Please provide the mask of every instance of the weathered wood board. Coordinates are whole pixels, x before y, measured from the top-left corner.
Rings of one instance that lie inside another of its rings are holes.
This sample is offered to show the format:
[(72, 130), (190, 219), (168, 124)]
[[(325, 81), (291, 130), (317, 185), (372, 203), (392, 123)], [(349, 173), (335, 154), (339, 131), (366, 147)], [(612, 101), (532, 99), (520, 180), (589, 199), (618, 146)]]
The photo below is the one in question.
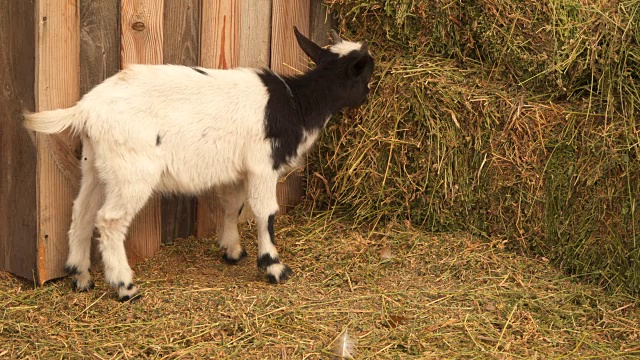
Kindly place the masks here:
[(336, 21), (334, 17), (329, 11), (327, 5), (326, 6), (322, 0), (311, 0), (310, 13), (310, 39), (322, 47), (329, 45), (330, 43), (329, 33), (330, 29), (335, 28)]
[[(37, 279), (38, 283), (42, 284), (47, 280), (65, 275), (63, 268), (68, 250), (67, 234), (71, 221), (72, 202), (78, 190), (80, 171), (77, 157), (80, 147), (79, 139), (71, 136), (68, 131), (60, 134), (48, 135), (36, 134), (38, 193)], [(80, 68), (79, 61), (80, 41), (79, 30), (80, 13), (77, 2), (71, 3), (64, 0), (36, 1), (36, 68), (35, 93), (36, 99), (35, 110), (39, 111), (70, 107), (79, 99), (79, 80)]]
[(268, 68), (270, 64), (271, 34), (271, 22), (272, 0), (258, 0), (248, 1), (246, 0), (242, 2), (241, 10), (240, 33), (239, 66), (245, 67), (264, 68)]
[(34, 281), (37, 252), (36, 240), (38, 231), (36, 189), (36, 151), (34, 142), (22, 126), (21, 112), (23, 108), (33, 110), (35, 106), (34, 92), (35, 80), (35, 33), (34, 12), (35, 0), (14, 1), (10, 0), (0, 0), (0, 67), (0, 85), (2, 95), (0, 99), (0, 270), (5, 270)]

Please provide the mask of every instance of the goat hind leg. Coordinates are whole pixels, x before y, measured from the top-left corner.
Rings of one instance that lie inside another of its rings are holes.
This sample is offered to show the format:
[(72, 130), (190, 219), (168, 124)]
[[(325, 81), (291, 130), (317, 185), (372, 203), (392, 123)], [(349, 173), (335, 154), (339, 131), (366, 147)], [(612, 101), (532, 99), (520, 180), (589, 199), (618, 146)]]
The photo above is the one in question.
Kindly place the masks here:
[(238, 230), (238, 218), (242, 210), (244, 202), (246, 199), (246, 191), (243, 183), (227, 186), (218, 190), (218, 194), (224, 213), (223, 225), (220, 227), (219, 238), (219, 247), (225, 251), (223, 257), (224, 261), (230, 264), (235, 264), (248, 255), (247, 253), (240, 244), (240, 236)]
[(117, 291), (119, 301), (125, 301), (138, 298), (138, 288), (133, 281), (133, 274), (127, 259), (124, 243), (128, 229), (134, 217), (144, 205), (152, 194), (152, 188), (145, 186), (139, 186), (129, 183), (113, 187), (112, 191), (107, 190), (105, 194), (105, 203), (98, 213), (96, 224), (100, 233), (99, 247), (104, 265), (105, 280)]
[(83, 139), (83, 149), (81, 166), (82, 170), (81, 187), (78, 195), (74, 202), (72, 212), (72, 222), (68, 233), (69, 247), (69, 252), (65, 266), (65, 271), (72, 276), (74, 287), (77, 291), (87, 291), (94, 288), (94, 284), (89, 271), (91, 263), (90, 255), (91, 243), (96, 215), (99, 208), (103, 200), (103, 189), (96, 176), (94, 165), (94, 158), (92, 146), (86, 139)]

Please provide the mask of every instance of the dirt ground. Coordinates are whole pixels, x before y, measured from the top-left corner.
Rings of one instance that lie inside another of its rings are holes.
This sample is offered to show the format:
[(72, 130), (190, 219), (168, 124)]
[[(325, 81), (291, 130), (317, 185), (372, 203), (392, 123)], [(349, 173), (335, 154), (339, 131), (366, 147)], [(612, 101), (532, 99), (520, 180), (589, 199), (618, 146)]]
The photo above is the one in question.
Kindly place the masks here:
[(235, 266), (226, 265), (210, 239), (178, 239), (173, 245), (164, 245), (156, 256), (133, 267), (144, 297), (134, 303), (118, 303), (99, 270), (95, 271), (96, 289), (87, 293), (73, 293), (69, 279), (56, 280), (39, 287), (6, 273), (0, 273), (0, 358), (58, 358), (125, 359), (154, 358), (333, 359), (337, 340), (345, 330), (353, 341), (355, 359), (420, 359), (517, 358), (536, 359), (559, 358), (637, 358), (640, 354), (640, 312), (637, 299), (611, 294), (561, 274), (544, 259), (523, 257), (503, 249), (502, 242), (474, 238), (466, 234), (429, 234), (400, 223), (379, 232), (351, 228), (347, 223), (322, 217), (313, 219), (300, 215), (281, 216), (276, 222), (278, 247), (282, 258), (296, 273), (286, 284), (270, 285), (255, 266), (255, 235), (251, 224), (243, 225), (242, 235), (250, 257)]

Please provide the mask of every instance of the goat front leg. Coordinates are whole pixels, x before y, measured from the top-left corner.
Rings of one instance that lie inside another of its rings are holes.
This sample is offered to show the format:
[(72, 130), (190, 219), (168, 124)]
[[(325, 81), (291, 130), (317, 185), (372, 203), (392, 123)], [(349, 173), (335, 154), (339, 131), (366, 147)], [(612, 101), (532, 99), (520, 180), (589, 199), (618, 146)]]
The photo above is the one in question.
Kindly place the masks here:
[(292, 271), (287, 265), (280, 262), (279, 255), (275, 246), (275, 240), (274, 221), (278, 206), (276, 192), (278, 177), (277, 173), (275, 171), (257, 175), (250, 175), (248, 180), (249, 204), (254, 213), (257, 227), (258, 248), (257, 267), (266, 271), (268, 279), (271, 283), (280, 283), (285, 281), (292, 275)]

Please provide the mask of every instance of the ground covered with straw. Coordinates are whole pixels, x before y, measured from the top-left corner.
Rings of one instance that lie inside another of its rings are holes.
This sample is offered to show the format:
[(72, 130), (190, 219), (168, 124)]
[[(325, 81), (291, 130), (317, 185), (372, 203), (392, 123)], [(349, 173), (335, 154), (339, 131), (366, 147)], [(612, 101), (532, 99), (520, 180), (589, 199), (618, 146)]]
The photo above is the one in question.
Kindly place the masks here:
[(67, 278), (38, 287), (7, 274), (0, 274), (0, 358), (230, 358), (331, 359), (336, 341), (346, 331), (354, 341), (356, 359), (413, 358), (638, 358), (640, 354), (640, 213), (640, 126), (636, 109), (640, 101), (640, 0), (472, 0), (327, 0), (344, 38), (368, 41), (377, 66), (369, 103), (333, 118), (305, 166), (307, 201), (288, 215), (277, 218), (277, 237), (283, 258), (297, 274), (284, 285), (270, 285), (256, 269), (253, 225), (242, 225), (249, 258), (237, 266), (226, 265), (207, 239), (180, 239), (134, 269), (145, 296), (135, 303), (118, 304), (97, 271), (97, 288), (89, 293), (74, 293)]
[(157, 256), (133, 267), (145, 296), (134, 303), (118, 303), (98, 271), (96, 289), (87, 293), (74, 293), (69, 279), (56, 280), (40, 288), (5, 273), (0, 274), (0, 358), (81, 358), (104, 359), (150, 358), (331, 359), (335, 340), (346, 330), (354, 341), (356, 359), (439, 358), (632, 358), (640, 356), (640, 311), (637, 299), (612, 294), (562, 275), (545, 259), (520, 256), (504, 248), (502, 241), (488, 241), (463, 234), (429, 234), (404, 223), (390, 224), (383, 230), (368, 229), (322, 215), (312, 218), (299, 212), (278, 218), (276, 228), (282, 256), (297, 274), (284, 285), (269, 285), (256, 268), (254, 228), (251, 224), (243, 225), (243, 240), (251, 256), (235, 267), (223, 263), (220, 252), (211, 249), (211, 240), (180, 239), (171, 245), (164, 245)]

